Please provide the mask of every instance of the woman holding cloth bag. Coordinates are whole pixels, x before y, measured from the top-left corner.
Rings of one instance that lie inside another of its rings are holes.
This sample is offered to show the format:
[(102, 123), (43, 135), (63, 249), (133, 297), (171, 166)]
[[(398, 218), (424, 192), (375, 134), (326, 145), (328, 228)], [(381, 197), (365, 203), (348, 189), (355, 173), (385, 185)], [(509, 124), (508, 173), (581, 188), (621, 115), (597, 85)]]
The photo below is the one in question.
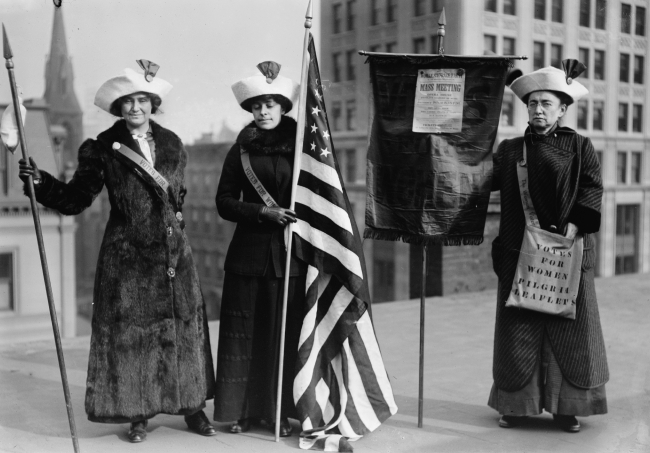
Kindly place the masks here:
[[(607, 413), (605, 386), (609, 375), (594, 286), (595, 243), (592, 234), (599, 230), (602, 187), (599, 163), (590, 140), (560, 123), (569, 105), (588, 94), (587, 89), (574, 79), (586, 68), (575, 60), (564, 60), (564, 71), (549, 66), (518, 78), (511, 84), (511, 89), (528, 106), (529, 126), (522, 137), (502, 141), (494, 158), (494, 189), (501, 193), (501, 216), (499, 236), (493, 244), (493, 262), (499, 281), (495, 332), (493, 372), (494, 382), (488, 404), (502, 415), (498, 425), (508, 428), (523, 424), (526, 416), (537, 415), (544, 410), (551, 413), (557, 425), (567, 432), (578, 432), (581, 426), (576, 417)], [(556, 277), (559, 283), (546, 285), (539, 274)], [(544, 237), (557, 244), (546, 247), (547, 256), (532, 256), (544, 251)], [(571, 258), (577, 261), (571, 269)]]

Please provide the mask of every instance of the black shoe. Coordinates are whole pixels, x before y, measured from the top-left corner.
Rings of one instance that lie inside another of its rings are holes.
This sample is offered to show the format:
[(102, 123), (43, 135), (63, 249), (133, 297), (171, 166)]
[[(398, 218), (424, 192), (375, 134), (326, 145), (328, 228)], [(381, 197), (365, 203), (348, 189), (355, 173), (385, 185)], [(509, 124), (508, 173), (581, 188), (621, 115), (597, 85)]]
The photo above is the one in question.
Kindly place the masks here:
[(229, 432), (237, 434), (237, 433), (241, 433), (249, 431), (251, 426), (251, 419), (247, 418), (245, 418), (237, 421), (232, 424), (229, 429)]
[(204, 412), (201, 410), (189, 416), (185, 416), (185, 421), (188, 427), (193, 431), (201, 435), (206, 436), (213, 436), (217, 434), (216, 430), (214, 428), (210, 423), (207, 417)]
[(520, 425), (525, 417), (525, 416), (502, 415), (502, 416), (498, 423), (500, 427), (505, 428), (512, 428)]
[(131, 423), (130, 428), (127, 434), (127, 437), (130, 442), (135, 443), (143, 442), (146, 438), (147, 434), (146, 429), (148, 423), (147, 419)]
[(580, 431), (580, 424), (576, 417), (571, 415), (563, 415), (553, 414), (554, 422), (563, 430), (570, 433), (576, 433)]
[[(280, 422), (279, 437), (287, 437), (291, 436), (292, 430), (292, 428), (288, 420), (288, 418), (284, 417), (286, 418), (281, 418)], [(273, 428), (273, 432), (275, 432), (275, 423), (273, 423), (272, 426)]]

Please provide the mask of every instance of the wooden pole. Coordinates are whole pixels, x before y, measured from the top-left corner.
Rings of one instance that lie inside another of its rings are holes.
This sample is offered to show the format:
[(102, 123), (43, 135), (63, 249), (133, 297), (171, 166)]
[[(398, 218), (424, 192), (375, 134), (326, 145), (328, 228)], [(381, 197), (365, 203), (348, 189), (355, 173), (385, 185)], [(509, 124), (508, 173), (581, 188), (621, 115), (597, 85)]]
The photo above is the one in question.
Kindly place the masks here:
[(424, 367), (425, 314), (426, 281), (427, 273), (427, 245), (422, 245), (422, 274), (421, 287), (420, 310), (420, 339), (419, 362), (419, 383), (418, 406), (418, 428), (422, 428), (423, 424), (423, 407), (424, 399), (423, 395)]
[[(305, 106), (307, 94), (307, 86), (309, 66), (309, 54), (308, 50), (310, 31), (313, 15), (312, 0), (310, 0), (308, 6), (304, 25), (305, 29), (299, 101), (297, 105), (298, 111), (293, 170), (290, 205), (292, 211), (295, 207), (295, 200), (296, 188), (300, 171), (300, 164), (303, 146), (305, 123)], [(289, 222), (287, 226), (288, 236), (286, 240), (286, 255), (283, 294), (281, 331), (279, 357), (278, 382), (276, 404), (275, 431), (275, 441), (279, 442), (282, 397), (284, 352), (289, 281), (292, 243), (293, 223)]]
[[(49, 309), (52, 325), (63, 388), (74, 451), (78, 453), (79, 449), (78, 441), (64, 359), (56, 311), (49, 274), (40, 220), (32, 176), (29, 176), (27, 185), (37, 240)], [(18, 94), (14, 71), (13, 57), (4, 25), (3, 23), (3, 50), (9, 77), (15, 114), (22, 154), (25, 161), (29, 162), (29, 158)]]
[(437, 31), (438, 41), (438, 54), (443, 55), (444, 53), (444, 41), (445, 33), (446, 19), (444, 6), (441, 13), (439, 17), (438, 23), (439, 27)]

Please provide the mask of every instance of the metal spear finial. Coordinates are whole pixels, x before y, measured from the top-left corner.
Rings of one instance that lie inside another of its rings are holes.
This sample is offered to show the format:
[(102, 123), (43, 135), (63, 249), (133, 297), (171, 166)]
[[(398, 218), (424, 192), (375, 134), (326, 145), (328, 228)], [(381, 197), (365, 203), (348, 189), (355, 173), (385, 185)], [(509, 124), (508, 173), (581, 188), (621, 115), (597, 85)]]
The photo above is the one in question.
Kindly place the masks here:
[(304, 26), (306, 29), (310, 29), (312, 26), (313, 11), (312, 0), (310, 0), (308, 6), (305, 18), (306, 18)]
[(444, 6), (438, 21), (439, 26), (437, 31), (438, 41), (438, 54), (444, 54), (444, 50), (443, 43), (444, 45), (445, 28), (446, 22), (445, 11)]
[(7, 60), (11, 59), (13, 56), (4, 24), (3, 22), (2, 26), (3, 32), (3, 48), (4, 58)]

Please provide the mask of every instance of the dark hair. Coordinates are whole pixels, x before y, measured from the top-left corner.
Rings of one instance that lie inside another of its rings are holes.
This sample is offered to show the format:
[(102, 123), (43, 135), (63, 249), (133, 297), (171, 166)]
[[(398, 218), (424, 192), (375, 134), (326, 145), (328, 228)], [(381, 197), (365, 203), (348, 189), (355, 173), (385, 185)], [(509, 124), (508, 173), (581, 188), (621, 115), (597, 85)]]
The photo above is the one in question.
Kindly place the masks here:
[[(113, 115), (118, 117), (122, 117), (122, 105), (130, 95), (131, 96), (137, 93), (131, 93), (133, 94), (123, 96), (115, 100), (110, 106), (109, 113)], [(148, 97), (152, 105), (151, 114), (162, 113), (160, 106), (163, 100), (157, 95), (152, 93), (146, 92), (141, 92)]]
[[(564, 93), (558, 91), (550, 90), (535, 90), (538, 91), (547, 91), (553, 94), (557, 97), (559, 98), (560, 104), (564, 104), (568, 107), (569, 106), (573, 103), (573, 99), (568, 95)], [(527, 106), (529, 98), (529, 97), (534, 91), (530, 93), (529, 93), (522, 98), (522, 100)]]
[(293, 104), (289, 99), (282, 95), (278, 94), (269, 94), (265, 95), (261, 95), (250, 98), (244, 101), (240, 104), (242, 108), (247, 111), (252, 112), (252, 105), (257, 102), (265, 102), (269, 100), (272, 100), (281, 105), (284, 110), (284, 113), (288, 113), (292, 108)]

